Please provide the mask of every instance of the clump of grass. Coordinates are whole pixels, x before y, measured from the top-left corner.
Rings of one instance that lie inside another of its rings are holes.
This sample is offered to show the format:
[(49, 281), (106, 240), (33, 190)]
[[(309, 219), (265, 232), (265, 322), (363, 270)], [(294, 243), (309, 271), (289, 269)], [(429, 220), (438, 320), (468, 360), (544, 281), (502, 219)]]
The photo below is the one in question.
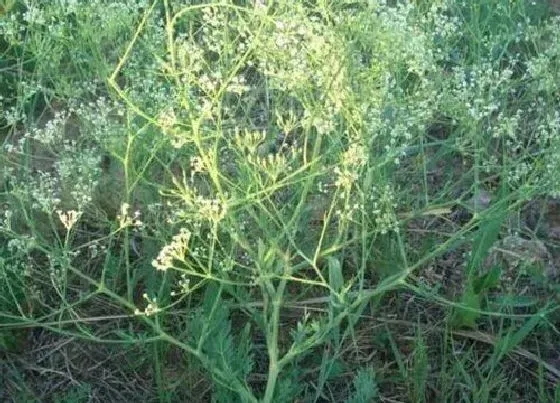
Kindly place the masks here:
[[(139, 347), (159, 401), (212, 399), (218, 401), (371, 401), (386, 398), (414, 401), (518, 401), (524, 396), (553, 401), (558, 373), (553, 364), (556, 311), (555, 245), (544, 238), (545, 262), (510, 245), (533, 245), (539, 231), (523, 213), (533, 201), (558, 196), (558, 95), (558, 19), (530, 1), (472, 1), (331, 3), (127, 1), (118, 3), (63, 1), (46, 3), (27, 0), (13, 3), (0, 19), (6, 76), (0, 79), (14, 96), (2, 93), (2, 207), (0, 263), (0, 345), (7, 352), (18, 348), (17, 329), (38, 328), (87, 341)], [(511, 387), (514, 378), (529, 375), (538, 382)], [(68, 396), (89, 393), (82, 387), (68, 390)], [(185, 380), (170, 373), (186, 371)]]

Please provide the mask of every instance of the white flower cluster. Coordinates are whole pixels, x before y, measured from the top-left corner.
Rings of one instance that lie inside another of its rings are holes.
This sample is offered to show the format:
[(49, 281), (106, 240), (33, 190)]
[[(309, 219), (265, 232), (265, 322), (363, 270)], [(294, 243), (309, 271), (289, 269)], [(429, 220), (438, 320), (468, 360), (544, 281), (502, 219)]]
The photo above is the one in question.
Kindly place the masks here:
[(360, 170), (367, 162), (367, 154), (363, 146), (362, 146), (357, 143), (352, 143), (344, 153), (342, 153), (340, 165), (335, 166), (333, 171), (336, 175), (335, 186), (344, 191), (349, 191), (353, 185), (359, 178)]
[(33, 237), (29, 236), (22, 236), (10, 239), (7, 243), (7, 248), (13, 255), (20, 254), (24, 254), (28, 252), (34, 247), (35, 241)]
[(4, 213), (0, 215), (0, 228), (10, 231), (11, 231), (12, 227), (12, 223), (13, 211), (8, 208), (8, 206), (7, 205), (3, 212)]
[(101, 174), (100, 164), (101, 160), (101, 155), (99, 151), (93, 148), (84, 148), (79, 152), (77, 146), (72, 152), (68, 152), (61, 156), (55, 163), (56, 170), (62, 187), (62, 190), (70, 196), (80, 211), (92, 201), (93, 194), (98, 183), (98, 180)]
[(344, 47), (340, 39), (336, 37), (334, 30), (327, 28), (318, 17), (306, 15), (305, 9), (297, 2), (289, 11), (286, 16), (280, 14), (275, 17), (275, 21), (267, 26), (267, 36), (252, 39), (258, 45), (255, 51), (258, 69), (269, 77), (274, 88), (296, 94), (302, 91), (308, 91), (312, 88), (316, 88), (324, 92), (336, 111), (340, 110), (348, 92), (347, 73), (345, 69), (345, 62)]
[(69, 113), (66, 111), (56, 111), (52, 119), (51, 119), (41, 128), (35, 128), (29, 131), (25, 136), (26, 138), (35, 140), (44, 145), (56, 147), (63, 143), (64, 137), (65, 127), (69, 118)]
[(549, 195), (555, 198), (560, 198), (560, 175), (557, 174), (560, 172), (560, 111), (556, 110), (548, 115), (546, 121), (538, 128), (537, 139), (538, 143), (542, 149), (546, 150), (544, 161), (545, 165), (545, 171), (544, 175), (545, 181)]
[(398, 218), (396, 213), (397, 203), (395, 194), (391, 186), (387, 185), (381, 189), (374, 187), (370, 196), (371, 210), (377, 230), (382, 234), (386, 234), (390, 231), (399, 232), (398, 222)]
[(190, 284), (190, 280), (188, 279), (186, 274), (183, 273), (178, 283), (179, 289), (178, 291), (173, 291), (171, 292), (171, 296), (175, 296), (184, 295), (188, 294), (191, 290)]
[(471, 68), (459, 67), (453, 69), (453, 79), (451, 82), (453, 86), (448, 93), (452, 95), (455, 102), (448, 100), (451, 104), (456, 103), (458, 110), (457, 118), (476, 123), (488, 118), (501, 108), (501, 100), (507, 93), (508, 85), (513, 73), (512, 69), (508, 68), (498, 68), (489, 62), (484, 62)]
[(17, 190), (19, 192), (25, 197), (26, 196), (31, 198), (32, 208), (50, 214), (56, 210), (61, 205), (61, 189), (60, 180), (57, 176), (47, 172), (38, 171), (37, 174), (28, 177), (25, 183), (19, 183)]
[(136, 231), (140, 230), (144, 225), (140, 218), (141, 213), (136, 209), (131, 217), (130, 212), (129, 214), (130, 206), (128, 203), (122, 203), (120, 210), (120, 214), (117, 215), (117, 219), (119, 222), (119, 228), (122, 229), (129, 227), (132, 227)]
[(56, 210), (59, 218), (63, 225), (66, 229), (68, 232), (74, 226), (80, 217), (82, 213), (74, 210), (72, 210), (64, 212), (60, 210)]
[(172, 178), (177, 188), (168, 194), (180, 199), (186, 205), (186, 209), (175, 206), (178, 209), (177, 216), (183, 219), (191, 219), (199, 222), (208, 221), (216, 224), (221, 221), (226, 217), (228, 210), (228, 204), (227, 195), (223, 198), (200, 195), (195, 186), (184, 178), (181, 183), (177, 178)]
[(531, 36), (541, 36), (543, 31), (546, 33), (547, 39), (545, 48), (527, 62), (527, 76), (537, 83), (536, 87), (540, 91), (552, 94), (556, 93), (560, 88), (560, 16), (551, 19), (545, 26), (539, 26), (540, 29), (533, 32)]
[(182, 228), (179, 233), (174, 236), (171, 242), (163, 247), (157, 257), (152, 262), (152, 266), (158, 270), (164, 271), (173, 267), (175, 260), (184, 261), (189, 248), (189, 243), (191, 236), (191, 232), (185, 228)]
[(143, 311), (139, 310), (141, 309), (136, 308), (134, 312), (134, 314), (138, 316), (139, 315), (152, 316), (160, 312), (161, 312), (161, 308), (158, 306), (157, 302), (157, 298), (151, 298), (147, 295), (148, 294), (144, 292), (143, 297), (147, 302), (147, 304)]
[[(22, 175), (27, 180), (19, 182), (18, 187), (29, 196), (34, 207), (50, 214), (56, 210), (61, 203), (83, 210), (92, 200), (101, 172), (100, 164), (102, 155), (98, 147), (91, 139), (97, 140), (104, 146), (112, 146), (119, 132), (111, 131), (115, 124), (109, 115), (113, 113), (114, 105), (110, 105), (105, 98), (100, 98), (95, 102), (91, 102), (88, 106), (70, 99), (68, 108), (55, 111), (52, 118), (27, 130), (19, 139), (15, 141), (17, 145), (6, 142), (5, 150), (15, 157), (27, 155), (28, 148), (32, 151), (31, 160), (32, 170), (21, 165), (13, 166), (10, 176)], [(84, 84), (85, 88), (91, 89), (89, 84)], [(83, 141), (89, 137), (90, 141)]]
[(228, 208), (227, 204), (219, 199), (207, 199), (202, 196), (198, 195), (195, 199), (195, 204), (197, 207), (198, 213), (201, 218), (208, 220), (214, 223), (218, 223), (220, 221), (226, 216)]
[[(122, 124), (125, 108), (123, 104), (117, 101), (110, 100), (103, 96), (99, 96), (94, 100), (87, 102), (72, 100), (69, 101), (69, 111), (78, 118), (81, 130), (88, 135), (93, 137), (98, 143), (110, 149), (116, 149), (122, 141), (126, 131), (126, 127)], [(89, 94), (94, 94), (99, 91), (99, 83), (95, 82), (83, 83), (83, 90)]]

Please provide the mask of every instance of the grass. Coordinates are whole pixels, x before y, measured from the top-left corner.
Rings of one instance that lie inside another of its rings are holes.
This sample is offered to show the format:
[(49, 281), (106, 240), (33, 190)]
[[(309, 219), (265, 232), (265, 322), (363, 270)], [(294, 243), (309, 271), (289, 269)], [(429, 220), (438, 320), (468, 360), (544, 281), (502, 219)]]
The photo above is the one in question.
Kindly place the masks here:
[(1, 397), (3, 401), (202, 401), (234, 402), (559, 401), (558, 326), (560, 264), (558, 204), (560, 158), (560, 20), (554, 14), (556, 5), (522, 0), (326, 2), (254, 1), (92, 0), (0, 1), (0, 330)]

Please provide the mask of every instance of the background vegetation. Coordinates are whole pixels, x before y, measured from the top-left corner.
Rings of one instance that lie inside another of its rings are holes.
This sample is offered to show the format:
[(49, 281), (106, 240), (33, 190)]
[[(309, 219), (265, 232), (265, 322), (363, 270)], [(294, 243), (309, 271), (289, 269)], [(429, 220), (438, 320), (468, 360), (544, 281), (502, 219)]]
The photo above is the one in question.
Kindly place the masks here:
[(522, 0), (306, 1), (71, 0), (0, 0), (0, 401), (384, 402), (410, 401), (511, 402), (560, 401), (559, 299), (560, 259), (560, 18), (553, 16), (558, 4)]

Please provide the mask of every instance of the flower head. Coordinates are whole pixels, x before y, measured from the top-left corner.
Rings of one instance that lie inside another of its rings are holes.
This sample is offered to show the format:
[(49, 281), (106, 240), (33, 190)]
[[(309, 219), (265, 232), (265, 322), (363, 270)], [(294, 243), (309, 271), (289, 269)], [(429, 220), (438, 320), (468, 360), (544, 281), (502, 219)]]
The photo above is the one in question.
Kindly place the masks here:
[(186, 254), (188, 250), (188, 246), (191, 236), (191, 232), (184, 228), (182, 228), (178, 234), (174, 236), (171, 243), (163, 247), (157, 257), (152, 262), (152, 266), (159, 270), (165, 271), (169, 268), (173, 267), (173, 260), (184, 260)]
[(68, 231), (73, 227), (78, 220), (82, 213), (74, 210), (69, 210), (71, 211), (64, 212), (60, 210), (57, 210), (57, 213), (61, 222)]
[(134, 312), (135, 315), (140, 315), (151, 316), (156, 314), (157, 313), (161, 312), (161, 308), (158, 307), (156, 298), (150, 298), (145, 292), (142, 297), (148, 302), (145, 309), (141, 311), (137, 308)]

